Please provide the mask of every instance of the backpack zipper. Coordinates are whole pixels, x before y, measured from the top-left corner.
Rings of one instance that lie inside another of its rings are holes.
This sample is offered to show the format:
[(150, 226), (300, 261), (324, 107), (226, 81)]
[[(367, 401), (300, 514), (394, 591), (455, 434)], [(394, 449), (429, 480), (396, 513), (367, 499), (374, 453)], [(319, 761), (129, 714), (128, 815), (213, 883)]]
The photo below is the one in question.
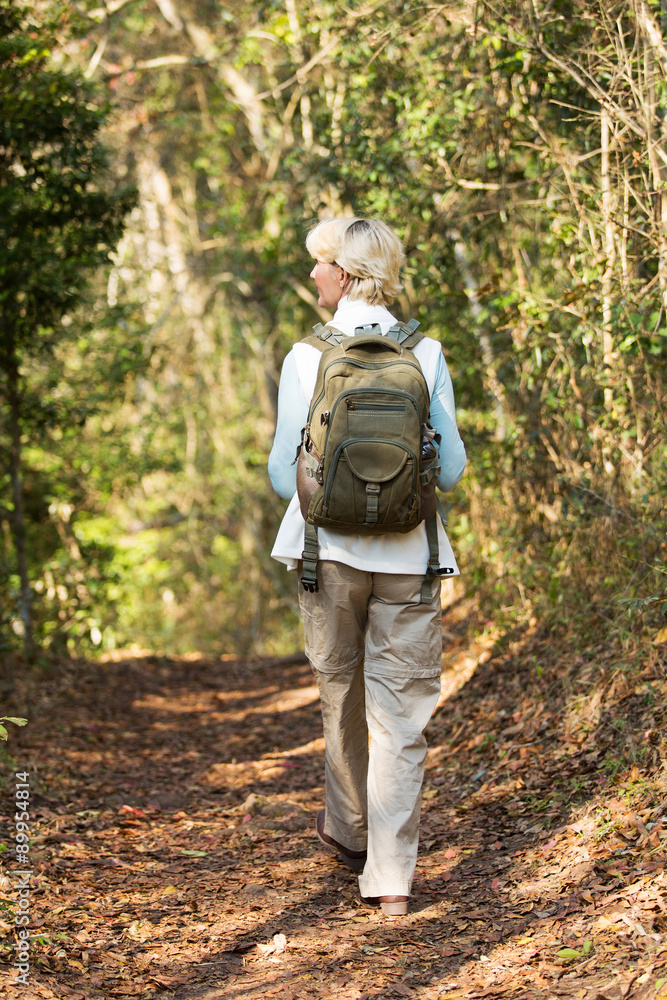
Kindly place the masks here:
[[(381, 389), (375, 390), (365, 387), (350, 390), (341, 394), (336, 401), (334, 406), (331, 411), (328, 423), (329, 429), (334, 421), (335, 414), (338, 407), (344, 402), (348, 408), (353, 408), (350, 404), (350, 400), (352, 396), (367, 394), (368, 392), (379, 391), (388, 396), (395, 396), (399, 399), (404, 400), (406, 405), (402, 406), (389, 403), (385, 404), (353, 404), (359, 408), (372, 409), (370, 408), (404, 410), (411, 404), (416, 414), (418, 420), (421, 420), (421, 414), (417, 401), (410, 393), (395, 389)], [(325, 440), (325, 448), (328, 438), (329, 430), (328, 430)]]
[[(324, 386), (329, 369), (340, 364), (347, 364), (371, 371), (376, 370), (392, 366), (395, 362), (393, 359), (386, 362), (363, 362), (353, 358), (345, 357), (347, 358), (338, 358), (328, 363), (322, 373), (322, 390), (317, 398), (312, 400), (309, 413), (309, 418), (324, 397)], [(417, 377), (421, 376), (426, 385), (426, 380), (421, 366), (416, 358), (407, 355), (403, 360), (412, 362)]]
[(346, 400), (346, 403), (348, 410), (379, 411), (393, 411), (400, 412), (405, 410), (406, 406), (387, 404), (372, 404), (356, 403)]
[[(325, 437), (321, 451), (321, 464), (323, 468), (327, 451), (329, 438), (337, 409), (344, 402), (349, 407), (349, 397), (358, 394), (362, 394), (370, 391), (366, 388), (357, 388), (339, 396), (334, 405), (327, 422)], [(400, 390), (393, 390), (380, 390), (389, 395), (393, 395), (405, 400), (407, 405), (412, 404), (418, 420), (422, 419), (417, 401), (411, 395)], [(393, 409), (398, 410), (405, 410), (407, 406), (394, 406)], [(370, 407), (375, 404), (366, 404)], [(388, 409), (392, 404), (388, 404)]]

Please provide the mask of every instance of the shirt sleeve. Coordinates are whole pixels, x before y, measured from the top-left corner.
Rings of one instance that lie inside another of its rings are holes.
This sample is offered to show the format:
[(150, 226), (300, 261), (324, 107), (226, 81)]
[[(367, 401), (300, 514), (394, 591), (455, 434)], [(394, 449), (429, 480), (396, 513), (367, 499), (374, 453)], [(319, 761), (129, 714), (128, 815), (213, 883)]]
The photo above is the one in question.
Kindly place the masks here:
[(440, 449), (440, 457), (441, 467), (437, 482), (438, 487), (445, 492), (453, 489), (463, 476), (467, 460), (464, 444), (460, 436), (456, 422), (455, 403), (451, 377), (444, 357), (441, 353), (438, 363), (433, 394), (431, 398), (430, 415), (430, 423), (441, 436)]
[(285, 499), (291, 499), (296, 491), (296, 464), (294, 460), (301, 441), (301, 432), (307, 421), (309, 402), (305, 397), (298, 375), (293, 351), (289, 352), (283, 364), (279, 386), (276, 431), (268, 462), (269, 477), (276, 492)]

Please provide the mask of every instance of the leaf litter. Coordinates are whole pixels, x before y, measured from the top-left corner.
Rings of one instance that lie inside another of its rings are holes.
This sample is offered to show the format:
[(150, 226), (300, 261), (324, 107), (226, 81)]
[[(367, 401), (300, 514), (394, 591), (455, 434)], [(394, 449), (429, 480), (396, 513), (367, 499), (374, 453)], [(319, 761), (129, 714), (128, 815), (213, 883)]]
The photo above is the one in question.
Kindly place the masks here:
[[(103, 663), (60, 662), (41, 686), (26, 668), (10, 709), (31, 716), (29, 725), (12, 736), (11, 753), (17, 769), (31, 772), (31, 944), (29, 986), (21, 986), (21, 999), (146, 997), (182, 1000), (265, 997), (415, 998), (577, 998), (581, 1000), (667, 1000), (667, 930), (665, 720), (665, 648), (639, 651), (634, 672), (616, 670), (620, 651), (605, 642), (582, 658), (568, 651), (568, 637), (542, 633), (535, 622), (517, 637), (486, 630), (475, 640), (464, 610), (447, 621), (441, 704), (430, 724), (420, 855), (409, 916), (392, 920), (361, 905), (355, 876), (322, 849), (313, 835), (314, 814), (324, 803), (322, 738), (317, 690), (302, 656), (275, 662), (120, 654)], [(11, 912), (4, 909), (0, 995), (14, 997)], [(12, 903), (12, 857), (0, 855), (2, 896)], [(9, 780), (0, 806), (6, 826), (14, 813)]]

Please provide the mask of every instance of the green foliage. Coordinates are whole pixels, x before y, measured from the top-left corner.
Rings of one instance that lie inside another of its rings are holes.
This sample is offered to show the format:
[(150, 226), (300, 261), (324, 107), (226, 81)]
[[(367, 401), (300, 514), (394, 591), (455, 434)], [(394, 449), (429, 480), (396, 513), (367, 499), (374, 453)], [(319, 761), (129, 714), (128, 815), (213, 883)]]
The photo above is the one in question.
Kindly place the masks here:
[(25, 726), (28, 720), (23, 718), (11, 717), (4, 716), (6, 717), (0, 717), (0, 740), (6, 741), (8, 738), (8, 732), (6, 727), (1, 723), (10, 722), (18, 726)]
[[(174, 8), (131, 4), (106, 12), (92, 2), (32, 26), (5, 3), (0, 61), (11, 140), (6, 238), (0, 264), (20, 359), (28, 548), (40, 602), (37, 627), (43, 641), (85, 651), (136, 642), (182, 651), (193, 648), (285, 651), (298, 641), (293, 580), (268, 556), (282, 508), (265, 474), (282, 357), (321, 315), (309, 291), (304, 236), (313, 219), (342, 212), (383, 216), (405, 237), (407, 256), (399, 313), (442, 341), (452, 373), (470, 470), (455, 495), (450, 527), (467, 583), (501, 619), (541, 613), (556, 622), (603, 615), (620, 628), (647, 629), (664, 610), (664, 511), (659, 501), (667, 485), (664, 378), (667, 287), (667, 253), (659, 225), (663, 180), (654, 159), (666, 85), (660, 59), (640, 58), (634, 39), (643, 31), (628, 8), (615, 17), (580, 0), (563, 0), (537, 8), (521, 0), (479, 5), (474, 23), (466, 7), (419, 7), (396, 0), (374, 7), (237, 2)], [(115, 174), (136, 180), (140, 197), (108, 278), (77, 312), (88, 268), (106, 262), (119, 234), (124, 192), (109, 193), (99, 138), (104, 121)], [(601, 156), (601, 94), (611, 115), (608, 165)], [(86, 77), (53, 68), (65, 51), (89, 70)], [(10, 561), (3, 558), (0, 587), (6, 595), (19, 586)], [(0, 533), (0, 556), (11, 557), (12, 542)], [(10, 476), (0, 469), (0, 492), (7, 498)], [(99, 86), (115, 99), (112, 118)]]
[[(0, 493), (6, 500), (0, 511), (8, 529), (0, 543), (7, 567), (16, 566), (16, 574), (6, 570), (0, 584), (11, 612), (15, 594), (20, 605), (23, 637), (32, 640), (30, 579), (60, 548), (55, 525), (49, 523), (48, 511), (65, 497), (72, 502), (72, 483), (62, 481), (63, 459), (49, 450), (50, 441), (74, 436), (102, 394), (99, 380), (105, 371), (92, 372), (81, 356), (77, 368), (96, 384), (93, 390), (76, 396), (77, 380), (69, 383), (61, 366), (64, 352), (75, 344), (81, 354), (89, 324), (74, 322), (75, 310), (83, 304), (92, 272), (108, 262), (135, 196), (128, 186), (111, 189), (107, 153), (99, 135), (108, 118), (109, 106), (95, 100), (95, 88), (79, 73), (56, 69), (52, 58), (64, 8), (0, 2), (0, 169), (3, 178), (0, 191), (0, 437), (7, 460), (0, 462)], [(39, 12), (43, 19), (39, 25), (34, 19)]]
[(93, 105), (94, 89), (81, 76), (54, 70), (49, 64), (49, 39), (34, 25), (24, 22), (23, 16), (30, 13), (5, 2), (0, 7), (0, 104), (3, 126), (1, 161), (4, 181), (0, 189), (0, 217), (2, 221), (0, 248), (0, 308), (5, 336), (2, 342), (3, 371), (13, 358), (13, 352), (24, 350), (33, 355), (52, 347), (55, 326), (79, 300), (91, 269), (107, 262), (131, 202), (128, 192), (104, 192), (98, 186), (109, 161), (98, 136), (108, 114), (108, 108)]

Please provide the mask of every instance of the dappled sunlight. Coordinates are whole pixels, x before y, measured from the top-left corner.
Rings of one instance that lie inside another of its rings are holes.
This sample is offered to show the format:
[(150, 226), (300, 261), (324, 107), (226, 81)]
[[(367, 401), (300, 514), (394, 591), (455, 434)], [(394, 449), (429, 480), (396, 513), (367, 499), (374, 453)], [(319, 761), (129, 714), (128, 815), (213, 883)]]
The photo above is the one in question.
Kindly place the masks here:
[[(0, 697), (7, 730), (0, 723), (0, 960), (1, 992), (14, 1000), (18, 843), (30, 846), (30, 978), (20, 1000), (397, 1000), (667, 1000), (667, 710), (665, 376), (667, 333), (667, 1), (469, 0), (454, 3), (174, 0), (0, 0)], [(392, 920), (361, 902), (357, 878), (315, 838), (314, 817), (326, 802), (319, 692), (305, 657), (296, 576), (269, 556), (285, 506), (267, 475), (283, 361), (316, 321), (332, 318), (309, 283), (305, 232), (317, 219), (356, 215), (386, 220), (403, 240), (402, 288), (390, 308), (442, 344), (468, 460), (465, 475), (444, 500), (460, 576), (443, 578), (442, 686), (427, 735), (419, 857), (408, 916)], [(13, 784), (20, 773), (30, 790), (29, 820), (18, 819)]]
[(438, 702), (437, 709), (441, 708), (443, 704), (469, 682), (476, 670), (488, 662), (491, 657), (491, 652), (501, 633), (497, 628), (484, 633), (481, 637), (468, 642), (464, 650), (457, 649), (451, 650), (448, 645), (452, 637), (446, 630), (443, 636), (442, 675), (441, 695)]
[[(203, 706), (200, 694), (195, 705), (187, 699), (176, 699), (156, 694), (134, 700), (131, 705), (135, 709), (142, 709), (171, 716), (195, 712), (207, 711), (208, 722), (220, 722), (226, 719), (238, 719), (265, 713), (265, 704), (270, 704), (272, 713), (289, 712), (312, 704), (320, 700), (317, 686), (313, 684), (309, 687), (292, 690), (281, 689), (276, 686), (264, 689), (262, 695), (257, 697), (255, 706), (251, 705), (249, 697), (227, 692), (212, 692), (207, 699), (210, 709)], [(157, 727), (165, 723), (153, 723), (152, 726)], [(178, 721), (174, 719), (171, 724), (178, 725)]]
[[(562, 667), (567, 648), (529, 623), (524, 632), (467, 638), (466, 620), (448, 616), (443, 698), (429, 726), (420, 851), (409, 915), (392, 920), (360, 903), (356, 877), (322, 849), (314, 835), (314, 817), (324, 802), (324, 751), (316, 689), (307, 663), (282, 663), (279, 683), (271, 660), (220, 671), (220, 661), (136, 658), (63, 670), (36, 698), (31, 725), (15, 734), (14, 753), (32, 766), (46, 797), (35, 799), (33, 857), (41, 888), (34, 901), (34, 920), (44, 942), (35, 946), (35, 977), (45, 1000), (56, 1000), (53, 983), (75, 985), (84, 967), (94, 998), (134, 989), (182, 1000), (204, 997), (316, 996), (413, 995), (422, 999), (506, 996), (538, 1000), (587, 994), (617, 1000), (609, 984), (621, 984), (629, 999), (644, 982), (658, 983), (665, 955), (664, 782), (616, 757), (616, 771), (608, 770), (615, 728), (589, 730), (593, 717), (573, 710), (577, 686)], [(643, 713), (644, 683), (662, 684), (663, 660), (649, 655), (644, 680), (602, 685), (606, 708), (621, 696)], [(43, 746), (58, 740), (58, 759), (45, 757)]]

